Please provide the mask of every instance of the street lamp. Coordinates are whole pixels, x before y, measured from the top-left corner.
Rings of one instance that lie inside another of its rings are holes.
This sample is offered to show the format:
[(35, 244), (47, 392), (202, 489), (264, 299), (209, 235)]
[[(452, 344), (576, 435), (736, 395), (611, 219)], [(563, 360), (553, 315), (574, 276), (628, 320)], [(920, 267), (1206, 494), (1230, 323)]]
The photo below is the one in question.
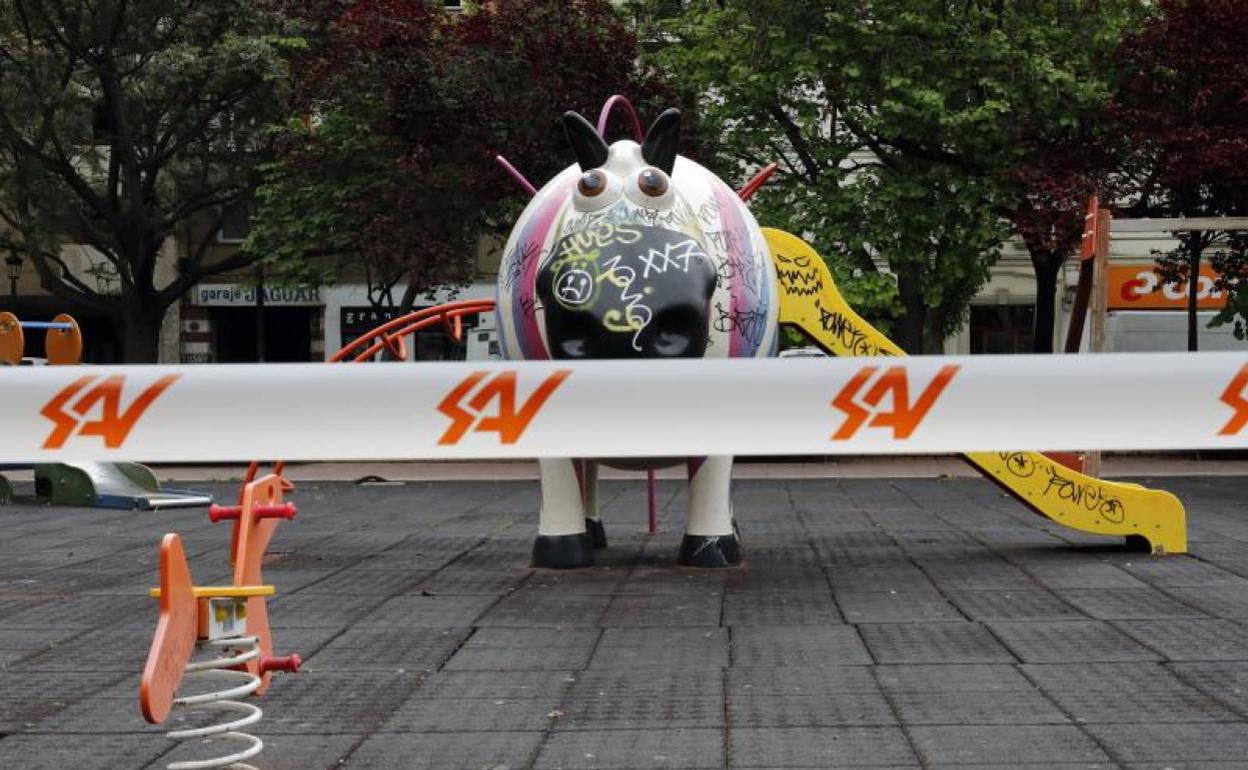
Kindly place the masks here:
[(11, 252), (4, 260), (6, 266), (7, 276), (10, 282), (11, 294), (13, 299), (17, 299), (17, 284), (22, 272), (23, 262), (22, 257), (15, 252)]

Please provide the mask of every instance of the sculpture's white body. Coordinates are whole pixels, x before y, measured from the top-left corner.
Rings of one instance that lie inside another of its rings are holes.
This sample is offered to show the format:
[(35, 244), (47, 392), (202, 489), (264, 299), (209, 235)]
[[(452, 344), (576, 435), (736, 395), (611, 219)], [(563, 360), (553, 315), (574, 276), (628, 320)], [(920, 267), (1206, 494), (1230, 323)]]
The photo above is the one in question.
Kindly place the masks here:
[[(515, 360), (551, 358), (545, 315), (535, 284), (539, 271), (554, 255), (554, 244), (570, 235), (638, 225), (659, 227), (686, 235), (700, 244), (717, 275), (710, 303), (706, 358), (774, 356), (778, 338), (776, 277), (766, 243), (754, 218), (735, 192), (702, 165), (677, 156), (666, 194), (653, 198), (639, 189), (638, 174), (649, 167), (637, 142), (619, 141), (611, 145), (606, 162), (597, 167), (606, 173), (607, 189), (590, 199), (577, 190), (583, 171), (574, 163), (540, 189), (518, 220), (507, 243), (499, 273), (497, 314), (504, 357)], [(551, 459), (541, 461), (542, 506), (538, 538), (586, 537), (587, 525), (601, 539), (597, 491), (597, 463), (611, 460)], [(732, 456), (689, 458), (690, 512), (682, 559), (688, 563), (714, 565), (715, 559), (690, 558), (689, 548), (719, 550), (718, 538), (732, 538), (730, 563), (735, 562), (736, 545), (730, 498)], [(641, 329), (658, 307), (643, 313), (625, 309), (634, 328)], [(620, 464), (625, 467), (640, 468), (683, 462), (684, 458)], [(657, 433), (654, 448), (656, 459), (664, 456), (663, 436)], [(535, 550), (535, 560), (541, 567), (543, 560)], [(581, 566), (553, 563), (544, 566)]]

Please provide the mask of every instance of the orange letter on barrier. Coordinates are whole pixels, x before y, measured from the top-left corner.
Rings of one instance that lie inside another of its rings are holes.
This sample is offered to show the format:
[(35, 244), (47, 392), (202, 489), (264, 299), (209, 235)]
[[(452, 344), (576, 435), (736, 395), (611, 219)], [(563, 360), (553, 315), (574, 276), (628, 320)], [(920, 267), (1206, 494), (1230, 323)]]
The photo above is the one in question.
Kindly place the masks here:
[[(853, 437), (872, 413), (869, 425), (873, 427), (891, 427), (895, 438), (906, 439), (915, 431), (960, 367), (950, 364), (943, 367), (925, 388), (915, 403), (910, 403), (906, 367), (894, 366), (884, 371), (859, 403), (855, 399), (859, 391), (876, 373), (877, 367), (863, 367), (837, 394), (831, 405), (846, 413), (846, 419), (833, 436), (832, 440), (846, 440)], [(891, 394), (891, 410), (883, 411), (876, 410), (886, 394)]]
[[(107, 448), (120, 448), (139, 419), (159, 396), (178, 379), (179, 375), (166, 375), (147, 388), (122, 413), (120, 404), (124, 375), (115, 375), (105, 379), (80, 397), (69, 408), (77, 417), (66, 412), (65, 405), (96, 378), (92, 375), (80, 378), (58, 392), (39, 412), (56, 425), (43, 444), (44, 449), (61, 449), (76, 428), (79, 436), (99, 435)], [(98, 403), (102, 401), (100, 419), (86, 422), (79, 421)]]
[[(456, 445), (470, 428), (480, 432), (497, 432), (502, 444), (514, 444), (556, 388), (571, 374), (571, 370), (558, 370), (543, 381), (529, 398), (516, 410), (516, 371), (501, 372), (485, 383), (464, 408), (460, 403), (486, 376), (487, 372), (475, 372), (458, 384), (437, 407), (439, 411), (451, 418), (453, 422), (438, 441), (440, 445)], [(482, 411), (495, 399), (499, 404), (494, 416), (482, 416)]]
[(1221, 400), (1233, 409), (1235, 413), (1219, 432), (1219, 435), (1234, 435), (1240, 432), (1248, 422), (1248, 401), (1244, 397), (1245, 386), (1248, 386), (1248, 365), (1244, 365), (1232, 380), (1221, 396)]

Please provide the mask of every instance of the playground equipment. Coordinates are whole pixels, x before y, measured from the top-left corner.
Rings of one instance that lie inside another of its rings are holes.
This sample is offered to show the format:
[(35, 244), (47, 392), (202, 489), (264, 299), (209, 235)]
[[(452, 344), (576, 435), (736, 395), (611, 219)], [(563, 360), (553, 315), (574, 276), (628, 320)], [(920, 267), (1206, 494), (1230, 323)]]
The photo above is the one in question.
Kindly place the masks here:
[[(1182, 506), (1169, 494), (1087, 477), (1053, 457), (1019, 450), (1027, 445), (1115, 449), (1248, 448), (1248, 365), (1236, 354), (1017, 357), (1007, 362), (964, 357), (897, 359), (883, 367), (854, 360), (716, 360), (769, 358), (783, 323), (802, 328), (830, 354), (897, 356), (901, 352), (847, 308), (817, 254), (793, 236), (762, 232), (743, 204), (774, 168), (764, 169), (736, 195), (707, 170), (677, 155), (679, 114), (668, 110), (645, 135), (607, 145), (600, 132), (614, 106), (633, 112), (625, 100), (612, 98), (602, 111), (598, 130), (573, 113), (564, 120), (576, 162), (535, 193), (508, 241), (499, 276), (498, 329), (509, 362), (396, 367), (168, 367), (115, 370), (76, 380), (28, 370), (10, 378), (1, 408), (12, 437), (0, 450), (45, 459), (113, 460), (135, 454), (183, 461), (234, 460), (242, 434), (251, 453), (298, 460), (538, 457), (541, 462), (543, 503), (533, 560), (538, 566), (571, 567), (591, 563), (595, 546), (604, 543), (595, 492), (597, 462), (638, 469), (685, 461), (691, 481), (691, 511), (680, 560), (697, 566), (724, 566), (741, 558), (728, 491), (733, 453), (810, 455), (965, 451), (974, 465), (1034, 509), (1070, 527), (1148, 542), (1155, 552), (1181, 552), (1186, 548)], [(333, 360), (367, 360), (381, 353), (403, 358), (405, 333), (439, 322), (459, 334), (458, 314), (488, 312), (491, 303), (480, 299), (426, 310), (390, 322), (341, 351)], [(114, 382), (109, 444), (96, 422), (85, 423), (62, 410), (86, 380)], [(1188, 400), (1185, 418), (1160, 427), (1138, 417), (1179, 392)], [(1062, 419), (1016, 406), (1050, 400), (1055, 379), (1082, 395), (1062, 405)], [(236, 406), (244, 401), (265, 417), (263, 425), (239, 425)], [(120, 423), (124, 383), (134, 418)]]
[(82, 351), (82, 337), (80, 327), (69, 314), (59, 314), (50, 322), (22, 322), (11, 312), (0, 312), (0, 365), (21, 365), (25, 351), (25, 329), (45, 331), (45, 351), (48, 364), (56, 365), (76, 364), (80, 362)]
[[(534, 197), (512, 230), (499, 271), (498, 323), (506, 359), (683, 358), (755, 357), (775, 355), (779, 322), (799, 328), (831, 355), (900, 355), (902, 351), (847, 308), (819, 255), (792, 235), (760, 229), (744, 203), (775, 169), (769, 166), (736, 195), (710, 171), (678, 155), (680, 116), (676, 109), (664, 112), (643, 137), (632, 105), (615, 95), (603, 106), (596, 129), (577, 113), (564, 113), (564, 129), (576, 161), (539, 190), (502, 158), (499, 163)], [(1143, 540), (1156, 552), (1186, 550), (1184, 509), (1174, 496), (1129, 485), (1104, 483), (1078, 473), (1078, 456), (1016, 452), (966, 455), (969, 462), (1035, 510), (1077, 529)], [(649, 469), (673, 460), (622, 462), (598, 458), (541, 459), (542, 508), (532, 557), (535, 566), (565, 568), (592, 565), (594, 548), (606, 545), (597, 504), (597, 463)], [(741, 553), (730, 501), (731, 456), (687, 458), (690, 487), (689, 520), (678, 558), (682, 564), (709, 567), (737, 564)], [(625, 109), (636, 140), (605, 143), (605, 128), (614, 107)], [(877, 404), (887, 391), (878, 385), (867, 396)]]
[[(34, 470), (36, 494), (50, 499), (53, 504), (106, 508), (147, 510), (168, 508), (205, 506), (212, 502), (210, 496), (182, 490), (162, 490), (155, 476), (146, 466), (127, 462), (83, 462), (79, 463), (12, 464), (0, 465), (0, 470)], [(83, 347), (81, 330), (73, 316), (59, 313), (51, 322), (20, 321), (13, 313), (0, 312), (0, 365), (18, 366), (24, 361), (26, 329), (46, 331), (44, 345), (48, 365), (72, 365), (80, 363)], [(85, 396), (71, 407), (83, 417), (95, 407), (96, 399)], [(13, 494), (9, 480), (0, 474), (0, 503), (11, 501)]]
[[(233, 521), (231, 559), (235, 569), (230, 586), (194, 586), (179, 535), (170, 533), (163, 538), (160, 554), (160, 587), (150, 593), (160, 600), (159, 620), (140, 681), (140, 708), (148, 723), (163, 724), (173, 711), (207, 712), (233, 717), (213, 724), (169, 731), (168, 737), (179, 742), (218, 736), (244, 746), (240, 750), (210, 759), (168, 763), (169, 770), (226, 767), (241, 770), (256, 770), (245, 762), (263, 751), (263, 740), (241, 730), (260, 721), (264, 712), (247, 698), (265, 693), (273, 671), (298, 672), (301, 662), (298, 654), (274, 658), (272, 636), (268, 620), (266, 598), (274, 594), (273, 586), (262, 584), (261, 561), (279, 519), (294, 519), (297, 507), (283, 500), (283, 494), (293, 488), (281, 475), (270, 474), (245, 485), (239, 506), (212, 506), (208, 517), (214, 522)], [(186, 680), (197, 683), (194, 694), (178, 696), (179, 689)], [(210, 656), (192, 662), (197, 649)], [(203, 691), (217, 683), (221, 688)]]
[[(563, 124), (575, 162), (538, 190), (512, 230), (499, 271), (497, 321), (506, 360), (626, 358), (749, 358), (774, 356), (778, 342), (776, 278), (761, 231), (743, 202), (762, 182), (756, 179), (738, 194), (707, 169), (678, 154), (680, 112), (671, 108), (660, 115), (643, 137), (632, 105), (617, 95), (604, 105), (596, 128), (576, 112), (565, 113)], [(596, 494), (598, 463), (631, 469), (647, 469), (685, 463), (690, 485), (689, 521), (678, 553), (681, 564), (709, 567), (733, 565), (740, 560), (739, 543), (730, 507), (731, 455), (625, 461), (600, 458), (545, 458), (540, 461), (542, 504), (532, 563), (540, 567), (571, 568), (593, 564), (593, 550), (606, 545)], [(624, 109), (636, 139), (606, 144), (603, 132), (613, 108)], [(508, 171), (532, 188), (508, 163)]]
[[(1173, 494), (1132, 484), (1111, 482), (1086, 476), (1060, 458), (1036, 452), (964, 453), (966, 461), (1033, 511), (1074, 529), (1096, 534), (1125, 536), (1130, 543), (1147, 546), (1154, 553), (1185, 553), (1187, 548), (1184, 506)], [(794, 327), (831, 356), (905, 356), (904, 352), (854, 312), (841, 296), (823, 259), (803, 240), (781, 230), (763, 229), (780, 278), (780, 323)]]

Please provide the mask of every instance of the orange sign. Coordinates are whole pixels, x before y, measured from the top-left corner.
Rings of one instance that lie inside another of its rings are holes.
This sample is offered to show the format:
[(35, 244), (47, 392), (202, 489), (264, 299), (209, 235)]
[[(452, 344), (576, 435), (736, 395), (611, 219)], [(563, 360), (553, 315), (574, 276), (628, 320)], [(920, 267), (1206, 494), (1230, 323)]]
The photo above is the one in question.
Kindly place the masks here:
[[(831, 404), (846, 414), (846, 419), (833, 436), (832, 440), (846, 440), (852, 438), (865, 423), (873, 427), (892, 427), (895, 438), (906, 439), (914, 432), (960, 367), (955, 364), (943, 367), (923, 390), (914, 404), (910, 403), (907, 373), (904, 366), (892, 366), (876, 377), (879, 367), (864, 367), (842, 388)], [(864, 385), (874, 378), (874, 383), (860, 401), (854, 399)], [(886, 394), (891, 394), (891, 410), (877, 409)]]
[[(1188, 285), (1185, 280), (1181, 285), (1162, 284), (1151, 264), (1113, 265), (1109, 266), (1108, 297), (1108, 307), (1112, 310), (1185, 310), (1187, 306)], [(1221, 309), (1226, 303), (1225, 293), (1214, 286), (1215, 273), (1208, 265), (1202, 265), (1198, 282), (1197, 304), (1200, 309)]]
[(1248, 401), (1244, 397), (1244, 392), (1248, 382), (1248, 365), (1246, 365), (1235, 375), (1219, 399), (1236, 411), (1219, 432), (1219, 435), (1237, 435), (1248, 422)]
[[(517, 412), (516, 407), (516, 371), (500, 372), (478, 388), (489, 372), (475, 372), (464, 379), (438, 404), (438, 410), (453, 420), (452, 424), (439, 439), (439, 445), (455, 445), (471, 429), (481, 432), (497, 432), (502, 444), (514, 444), (556, 388), (571, 374), (571, 370), (557, 370), (543, 381)], [(481, 413), (491, 401), (497, 401), (497, 412), (487, 417)], [(460, 402), (476, 389), (476, 393), (464, 407)]]
[[(121, 393), (125, 379), (123, 375), (108, 376), (83, 394), (66, 410), (66, 404), (99, 377), (90, 375), (78, 379), (60, 391), (40, 410), (40, 414), (51, 421), (55, 426), (43, 444), (43, 449), (60, 449), (75, 431), (81, 436), (99, 435), (108, 449), (119, 448), (140, 418), (157, 398), (178, 379), (180, 375), (166, 375), (144, 390), (123, 412), (121, 408)], [(97, 403), (101, 404), (100, 419), (88, 421), (84, 419)]]

